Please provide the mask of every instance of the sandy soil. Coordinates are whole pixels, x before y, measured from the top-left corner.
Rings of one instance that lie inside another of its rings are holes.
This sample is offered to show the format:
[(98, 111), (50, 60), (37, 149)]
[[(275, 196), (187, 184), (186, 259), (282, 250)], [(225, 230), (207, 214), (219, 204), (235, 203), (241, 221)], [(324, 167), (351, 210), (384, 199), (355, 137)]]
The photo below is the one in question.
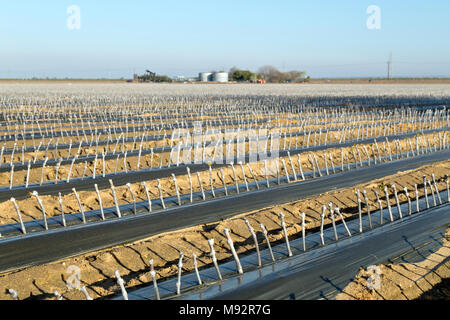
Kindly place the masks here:
[[(29, 198), (17, 201), (22, 212), (24, 221), (42, 218), (42, 214), (35, 198), (30, 196)], [(11, 201), (0, 202), (0, 223), (5, 224), (18, 222), (18, 218)], [(97, 196), (94, 191), (79, 191), (84, 211), (100, 209)], [(57, 196), (41, 196), (48, 216), (55, 216), (60, 215), (60, 208)], [(341, 149), (331, 148), (324, 151), (313, 152), (308, 154), (315, 154), (321, 168), (325, 167), (323, 157), (324, 152), (333, 154), (333, 163), (336, 168), (340, 167), (340, 155)], [(79, 206), (74, 194), (63, 195), (64, 213), (70, 213), (79, 212)], [(160, 179), (164, 197), (176, 195), (173, 179), (169, 177)], [(127, 186), (121, 186), (116, 188), (119, 204), (132, 203), (132, 197)], [(189, 194), (190, 190), (188, 174), (177, 176), (177, 185), (181, 194)], [(265, 171), (263, 162), (258, 162), (250, 165), (257, 180), (265, 182)], [(367, 159), (360, 144), (356, 146), (344, 148), (344, 164), (347, 160), (354, 163), (353, 152), (355, 147), (359, 148), (362, 160)], [(137, 201), (147, 201), (144, 187), (139, 183), (133, 183), (131, 187)], [(112, 191), (108, 188), (100, 191), (104, 208), (114, 206)], [(231, 166), (227, 166), (222, 169), (227, 187), (235, 184), (234, 176)], [(159, 193), (156, 180), (146, 182), (152, 199), (159, 198)], [(216, 168), (213, 172), (213, 182), (214, 188), (222, 188), (223, 184), (221, 172)], [(208, 171), (202, 171), (200, 175), (204, 190), (210, 189), (210, 177)], [(303, 172), (312, 171), (312, 167), (306, 154), (302, 154), (301, 159)], [(82, 177), (84, 170), (84, 163), (74, 166), (72, 176)], [(244, 183), (244, 178), (240, 165), (235, 165), (236, 176), (238, 183)], [(36, 182), (40, 181), (41, 170), (34, 169), (30, 177), (30, 182)], [(200, 191), (201, 187), (194, 171), (192, 174), (193, 192)], [(46, 180), (54, 180), (55, 175), (54, 168), (46, 168)], [(135, 168), (137, 164), (137, 157), (127, 158), (127, 168)], [(245, 178), (247, 182), (255, 181), (248, 168), (244, 165)], [(69, 170), (68, 166), (62, 166), (59, 171), (59, 177), (66, 178)], [(276, 172), (274, 163), (269, 163), (269, 177), (276, 178)], [(116, 160), (106, 162), (106, 169), (114, 172)], [(292, 160), (295, 171), (299, 175), (298, 156), (293, 156)], [(150, 155), (141, 159), (143, 166), (150, 167)], [(92, 176), (93, 170), (93, 161), (87, 166), (86, 175)], [(284, 157), (288, 173), (293, 173), (288, 157)], [(406, 151), (406, 138), (400, 142), (401, 151)], [(279, 158), (280, 177), (285, 175), (284, 168)], [(98, 160), (96, 174), (101, 175), (101, 160)], [(19, 171), (15, 176), (19, 180), (22, 173), (22, 184), (26, 175)], [(118, 170), (124, 170), (123, 159), (118, 162)], [(154, 155), (153, 163), (160, 163), (159, 155)], [(4, 173), (0, 178), (0, 182), (6, 183)], [(332, 172), (331, 162), (327, 159), (330, 174)], [(382, 146), (379, 142), (380, 153), (385, 156)], [(368, 153), (373, 158), (372, 148), (368, 147)], [(391, 142), (391, 150), (395, 152), (395, 144)], [(412, 186), (408, 186), (408, 190), (414, 190)], [(432, 135), (428, 135), (431, 141)]]
[[(73, 265), (81, 271), (81, 283), (87, 287), (90, 295), (94, 298), (99, 298), (119, 292), (114, 277), (114, 270), (119, 270), (125, 281), (128, 288), (136, 287), (150, 282), (148, 259), (154, 259), (156, 272), (159, 278), (174, 276), (177, 271), (177, 265), (179, 250), (185, 254), (183, 270), (188, 271), (193, 270), (192, 252), (198, 256), (199, 267), (210, 266), (211, 261), (207, 239), (215, 238), (217, 256), (220, 261), (229, 260), (231, 255), (223, 233), (223, 228), (229, 228), (238, 253), (242, 254), (254, 249), (253, 241), (244, 221), (247, 218), (257, 233), (260, 245), (264, 247), (264, 238), (260, 231), (259, 223), (263, 223), (268, 231), (271, 243), (279, 242), (283, 239), (279, 216), (280, 211), (285, 214), (288, 234), (292, 238), (300, 237), (301, 223), (299, 213), (306, 212), (306, 232), (316, 232), (320, 224), (320, 215), (321, 207), (331, 202), (340, 207), (346, 220), (358, 213), (354, 190), (359, 189), (368, 191), (378, 189), (382, 185), (389, 185), (394, 182), (397, 186), (407, 186), (411, 191), (414, 183), (421, 184), (423, 174), (429, 175), (435, 173), (441, 191), (446, 185), (440, 178), (449, 172), (450, 160), (409, 171), (407, 171), (372, 181), (366, 184), (323, 194), (303, 200), (270, 207), (240, 215), (227, 220), (159, 235), (130, 244), (100, 251), (44, 265), (28, 268), (0, 276), (0, 299), (9, 299), (6, 289), (12, 288), (18, 291), (20, 299), (54, 299), (52, 294), (56, 289), (67, 299), (84, 299), (84, 295), (79, 290), (68, 290), (66, 282), (72, 274), (68, 268)], [(375, 210), (374, 194), (368, 192), (371, 207)], [(326, 218), (325, 222), (328, 227), (332, 222)], [(406, 197), (401, 193), (400, 200), (405, 201)], [(393, 197), (390, 204), (394, 204)], [(386, 206), (385, 200), (382, 206)]]
[[(338, 118), (321, 119), (326, 123), (318, 123), (311, 118), (305, 123), (298, 118), (298, 114), (287, 113), (277, 114), (279, 113), (261, 114), (256, 115), (256, 119), (264, 118), (264, 122), (255, 123), (255, 115), (243, 114), (239, 114), (239, 121), (251, 121), (251, 123), (236, 125), (238, 124), (228, 124), (227, 121), (236, 121), (236, 113), (229, 115), (219, 114), (221, 125), (217, 126), (217, 119), (211, 116), (194, 114), (185, 114), (185, 120), (190, 122), (197, 121), (202, 121), (202, 128), (204, 132), (209, 127), (210, 121), (216, 124), (211, 129), (228, 129), (241, 127), (241, 130), (245, 128), (258, 128), (268, 125), (274, 128), (279, 128), (281, 132), (296, 132), (301, 126), (302, 130), (317, 130), (321, 128), (323, 130), (337, 128), (350, 125), (356, 126), (361, 125), (373, 124), (373, 120), (361, 119), (354, 116), (343, 115)], [(39, 128), (36, 123), (30, 124), (0, 123), (0, 134), (7, 134), (13, 136), (22, 134), (25, 128), (27, 134), (35, 131), (36, 135), (41, 133), (47, 136), (63, 132), (62, 136), (55, 137), (51, 143), (56, 143), (56, 138), (61, 143), (69, 143), (70, 139), (73, 140), (91, 138), (93, 134), (86, 134), (81, 133), (72, 137), (72, 133), (76, 134), (77, 131), (96, 130), (105, 130), (106, 132), (97, 134), (102, 139), (111, 138), (115, 139), (119, 137), (126, 126), (126, 123), (112, 120), (106, 124), (99, 122), (90, 123), (93, 119), (85, 118), (82, 126), (80, 122), (66, 123), (60, 123), (59, 120), (45, 120), (46, 122), (39, 123)], [(145, 132), (147, 136), (157, 135), (164, 135), (171, 136), (171, 130), (168, 129), (154, 130), (149, 129), (148, 126), (161, 124), (158, 120), (146, 120), (145, 125), (147, 129)], [(139, 131), (135, 132), (135, 127), (144, 127), (144, 122), (140, 119), (135, 121), (129, 121), (128, 124), (129, 131), (122, 133), (127, 137), (142, 136), (143, 132)], [(379, 128), (388, 125), (392, 127), (391, 121), (396, 120), (411, 122), (412, 118), (400, 119), (381, 119), (375, 119)], [(24, 140), (20, 138), (16, 142), (19, 147), (23, 146), (33, 146), (33, 139), (28, 139)], [(44, 146), (53, 138), (45, 137), (41, 138), (35, 137), (35, 146), (41, 142)], [(323, 117), (323, 113), (316, 113), (310, 112), (306, 115), (310, 117)], [(178, 123), (172, 119), (164, 119), (164, 125), (175, 124)], [(14, 145), (14, 140), (8, 140), (5, 146), (9, 148)], [(146, 116), (149, 114), (140, 114), (138, 115), (130, 114), (130, 116), (139, 117)], [(441, 120), (435, 123), (439, 125), (445, 125), (446, 122)], [(418, 128), (420, 123), (415, 123), (414, 125), (410, 124), (410, 127)], [(29, 112), (31, 110), (25, 110), (19, 109), (17, 113)], [(191, 127), (183, 129), (192, 133), (194, 129)], [(430, 124), (424, 124), (426, 129)], [(106, 133), (111, 130), (111, 134)], [(398, 127), (400, 130), (405, 128)]]
[(442, 279), (442, 281), (438, 284), (428, 291), (427, 291), (418, 297), (417, 300), (450, 300), (450, 278), (445, 278), (447, 279)]
[(423, 261), (416, 263), (410, 263), (378, 265), (380, 272), (380, 277), (379, 288), (374, 288), (370, 290), (367, 285), (367, 281), (369, 277), (373, 277), (374, 272), (362, 269), (348, 286), (336, 298), (342, 300), (407, 300), (422, 299), (426, 300), (435, 299), (450, 299), (449, 285), (450, 271), (450, 261), (445, 261), (450, 255), (450, 229), (447, 229), (443, 246), (436, 252), (426, 257)]
[[(60, 148), (56, 150), (45, 151), (49, 143), (53, 145), (68, 143), (82, 140), (90, 145), (93, 136), (85, 136), (81, 135), (78, 137), (73, 137), (35, 139), (34, 145), (38, 146), (42, 142), (39, 152), (26, 152), (22, 153), (23, 140), (18, 140), (15, 153), (13, 158), (13, 162), (22, 162), (26, 163), (30, 160), (43, 160), (47, 157), (51, 159), (67, 158), (69, 155), (69, 150)], [(326, 129), (321, 125), (309, 125), (302, 129), (307, 130), (313, 129), (317, 130), (321, 128), (323, 132), (321, 135), (312, 134), (309, 140), (309, 145), (340, 142), (342, 132), (338, 131), (331, 131), (327, 136), (325, 133)], [(374, 136), (392, 133), (394, 129), (397, 133), (413, 131), (418, 129), (418, 125), (406, 124), (398, 125), (390, 125), (386, 126), (386, 132), (384, 125), (376, 128), (373, 132)], [(304, 145), (307, 139), (307, 136), (290, 137), (290, 133), (294, 133), (298, 130), (295, 126), (287, 130), (289, 137), (280, 139), (280, 148), (283, 149)], [(101, 151), (112, 152), (116, 146), (115, 141), (107, 145), (96, 146), (94, 141), (91, 147), (85, 145), (80, 149), (79, 156), (98, 153), (101, 158)], [(168, 134), (166, 138), (155, 141), (144, 141), (142, 146), (144, 150), (171, 145), (171, 132), (161, 131), (163, 132), (152, 132), (158, 135)], [(137, 134), (136, 142), (118, 143), (116, 151), (135, 150), (139, 149), (140, 142), (142, 133)], [(363, 134), (362, 130), (354, 128), (345, 133), (346, 140), (355, 139)], [(3, 155), (0, 163), (11, 163), (11, 155)], [(1, 145), (7, 148), (13, 148), (15, 141), (9, 141)], [(73, 147), (70, 151), (70, 156), (74, 156), (78, 152), (78, 147)], [(25, 139), (25, 146), (32, 146), (34, 141)], [(439, 121), (437, 126), (446, 126), (446, 121)], [(249, 147), (247, 142), (244, 150), (248, 153)], [(108, 135), (101, 135), (100, 140), (106, 139)], [(366, 121), (358, 121), (358, 124), (364, 124), (369, 123)], [(337, 127), (337, 124), (330, 124), (329, 128)], [(174, 139), (173, 143), (176, 144), (181, 139)], [(295, 122), (295, 121), (286, 119), (286, 123)], [(365, 130), (363, 135), (367, 135), (370, 133)], [(425, 129), (429, 128), (429, 124), (425, 124)], [(134, 136), (133, 132), (129, 132), (129, 136)], [(282, 119), (277, 119), (277, 126)], [(112, 135), (116, 139), (119, 135)], [(213, 140), (218, 139), (215, 134)], [(261, 136), (266, 133), (260, 132)], [(225, 145), (223, 150), (225, 155)], [(225, 137), (222, 133), (221, 138)], [(284, 128), (283, 133), (287, 129)]]

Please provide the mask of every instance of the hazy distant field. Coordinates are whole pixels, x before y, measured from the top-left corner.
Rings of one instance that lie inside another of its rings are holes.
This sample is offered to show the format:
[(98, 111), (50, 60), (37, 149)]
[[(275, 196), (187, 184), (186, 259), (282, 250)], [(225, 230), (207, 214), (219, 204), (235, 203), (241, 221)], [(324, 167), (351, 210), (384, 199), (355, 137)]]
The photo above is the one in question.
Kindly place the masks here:
[(336, 96), (340, 97), (353, 96), (425, 96), (443, 97), (450, 96), (450, 84), (291, 84), (268, 84), (264, 85), (254, 84), (151, 84), (117, 83), (28, 83), (20, 82), (16, 83), (0, 83), (0, 97), (11, 96), (30, 96), (34, 97), (41, 96), (82, 96), (91, 95), (122, 96), (180, 96), (231, 95), (286, 96), (302, 96), (306, 97), (325, 96)]

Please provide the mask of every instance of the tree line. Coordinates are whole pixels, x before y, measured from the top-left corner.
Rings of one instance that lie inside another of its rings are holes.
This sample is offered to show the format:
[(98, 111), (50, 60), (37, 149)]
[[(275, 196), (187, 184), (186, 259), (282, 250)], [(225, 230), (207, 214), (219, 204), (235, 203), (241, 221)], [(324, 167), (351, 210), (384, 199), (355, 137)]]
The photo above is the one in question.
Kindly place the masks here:
[[(242, 70), (235, 67), (231, 68), (229, 72), (229, 78), (231, 81), (242, 82), (252, 82), (254, 83), (263, 80), (268, 83), (298, 83), (310, 81), (310, 76), (306, 76), (306, 72), (294, 70), (286, 72), (282, 72), (269, 64), (258, 69), (258, 72), (252, 72), (248, 70)], [(134, 74), (134, 80), (140, 82), (173, 82), (173, 79), (165, 75), (159, 75), (149, 70), (146, 70), (145, 74), (141, 75)]]
[(276, 68), (270, 65), (266, 65), (258, 69), (258, 72), (252, 72), (248, 70), (241, 70), (235, 67), (231, 68), (229, 72), (229, 79), (233, 81), (242, 82), (256, 82), (259, 80), (263, 79), (267, 82), (272, 83), (296, 83), (305, 82), (309, 81), (310, 77), (306, 75), (306, 71), (300, 71), (294, 70), (286, 72), (281, 72)]

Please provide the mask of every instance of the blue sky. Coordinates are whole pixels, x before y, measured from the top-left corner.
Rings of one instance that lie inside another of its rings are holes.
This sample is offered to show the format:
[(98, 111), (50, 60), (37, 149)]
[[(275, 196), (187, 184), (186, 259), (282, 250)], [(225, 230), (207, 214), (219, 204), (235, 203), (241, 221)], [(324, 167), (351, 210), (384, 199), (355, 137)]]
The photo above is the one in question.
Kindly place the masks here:
[[(251, 0), (203, 1), (147, 0), (109, 1), (101, 0), (9, 1), (1, 0), (0, 13), (0, 77), (130, 77), (134, 70), (140, 74), (147, 68), (162, 74), (192, 76), (201, 71), (226, 70), (234, 66), (255, 71), (261, 66), (269, 64), (283, 70), (306, 70), (312, 77), (385, 77), (389, 52), (393, 54), (393, 76), (450, 76), (450, 0), (421, 1), (413, 0), (353, 0), (279, 1)], [(369, 16), (365, 11), (370, 4), (381, 8), (381, 30), (369, 30), (365, 24)], [(81, 29), (69, 30), (66, 24), (69, 15), (66, 11), (70, 5), (77, 5), (81, 10)]]

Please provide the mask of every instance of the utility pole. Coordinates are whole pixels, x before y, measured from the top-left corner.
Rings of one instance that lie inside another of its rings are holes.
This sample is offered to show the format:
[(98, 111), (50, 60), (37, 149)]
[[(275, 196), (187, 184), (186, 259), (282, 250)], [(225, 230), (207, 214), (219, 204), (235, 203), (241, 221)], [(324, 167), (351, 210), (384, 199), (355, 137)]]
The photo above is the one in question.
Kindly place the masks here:
[(392, 61), (392, 51), (389, 55), (389, 59), (387, 63), (387, 79), (389, 80), (391, 77), (391, 73), (392, 69), (391, 71)]

